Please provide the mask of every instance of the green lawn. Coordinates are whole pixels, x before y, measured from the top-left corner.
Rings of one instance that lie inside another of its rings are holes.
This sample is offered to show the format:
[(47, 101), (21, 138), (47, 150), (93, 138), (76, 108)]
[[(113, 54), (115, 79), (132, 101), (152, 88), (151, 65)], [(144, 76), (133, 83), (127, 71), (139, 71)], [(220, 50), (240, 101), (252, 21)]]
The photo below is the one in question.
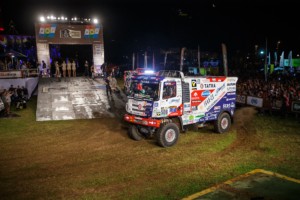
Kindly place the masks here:
[(32, 97), (26, 109), (13, 112), (21, 116), (16, 118), (0, 119), (0, 193), (1, 199), (134, 199), (180, 199), (216, 184), (258, 168), (276, 172), (295, 178), (300, 178), (300, 137), (299, 120), (292, 116), (284, 120), (281, 116), (258, 115), (254, 114), (252, 118), (250, 117), (251, 111), (241, 109), (236, 112), (236, 119), (231, 131), (225, 134), (215, 134), (209, 126), (198, 131), (180, 135), (178, 143), (170, 148), (162, 148), (157, 146), (154, 140), (134, 141), (128, 137), (126, 124), (116, 119), (100, 119), (36, 122), (35, 120), (36, 97)]

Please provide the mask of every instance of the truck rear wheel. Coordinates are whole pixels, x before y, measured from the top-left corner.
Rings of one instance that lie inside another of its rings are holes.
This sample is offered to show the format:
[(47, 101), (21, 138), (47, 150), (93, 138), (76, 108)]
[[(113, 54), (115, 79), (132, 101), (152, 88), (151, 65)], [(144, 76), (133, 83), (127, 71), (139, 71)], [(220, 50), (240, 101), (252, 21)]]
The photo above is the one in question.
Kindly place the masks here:
[(228, 131), (231, 125), (231, 119), (229, 115), (229, 114), (224, 112), (224, 113), (221, 114), (215, 122), (214, 124), (214, 128), (217, 133), (223, 133)]
[(143, 139), (144, 139), (144, 137), (139, 131), (137, 126), (136, 125), (132, 125), (132, 123), (129, 127), (128, 133), (129, 137), (133, 139), (134, 140), (139, 141)]
[(178, 126), (174, 123), (168, 123), (166, 124), (161, 126), (157, 132), (156, 135), (156, 139), (158, 144), (162, 147), (170, 147), (174, 145), (178, 141), (179, 135), (179, 130)]

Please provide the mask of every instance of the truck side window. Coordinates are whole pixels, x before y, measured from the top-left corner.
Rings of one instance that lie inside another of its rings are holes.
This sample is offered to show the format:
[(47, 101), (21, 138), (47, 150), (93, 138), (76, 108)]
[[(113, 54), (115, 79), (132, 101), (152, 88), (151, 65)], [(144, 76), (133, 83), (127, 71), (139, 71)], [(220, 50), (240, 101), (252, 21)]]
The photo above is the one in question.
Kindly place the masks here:
[(167, 99), (170, 98), (175, 97), (177, 96), (176, 87), (176, 82), (165, 82), (163, 88), (163, 99)]

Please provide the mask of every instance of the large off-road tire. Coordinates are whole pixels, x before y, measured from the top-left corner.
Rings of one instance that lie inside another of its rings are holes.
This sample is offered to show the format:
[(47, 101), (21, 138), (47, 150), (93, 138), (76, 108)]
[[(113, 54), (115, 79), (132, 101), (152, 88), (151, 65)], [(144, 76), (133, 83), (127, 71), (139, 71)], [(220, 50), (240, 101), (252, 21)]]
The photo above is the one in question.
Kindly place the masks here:
[(222, 113), (214, 123), (214, 128), (217, 133), (224, 133), (228, 131), (230, 129), (231, 125), (231, 118), (229, 114), (224, 112), (225, 113)]
[(139, 141), (143, 139), (144, 139), (144, 138), (143, 134), (140, 133), (137, 126), (136, 125), (132, 125), (132, 123), (129, 127), (128, 133), (129, 137), (133, 139), (134, 140)]
[(179, 130), (178, 126), (174, 123), (169, 123), (162, 125), (158, 130), (156, 134), (156, 139), (159, 146), (164, 147), (170, 147), (176, 144), (178, 140), (179, 136)]

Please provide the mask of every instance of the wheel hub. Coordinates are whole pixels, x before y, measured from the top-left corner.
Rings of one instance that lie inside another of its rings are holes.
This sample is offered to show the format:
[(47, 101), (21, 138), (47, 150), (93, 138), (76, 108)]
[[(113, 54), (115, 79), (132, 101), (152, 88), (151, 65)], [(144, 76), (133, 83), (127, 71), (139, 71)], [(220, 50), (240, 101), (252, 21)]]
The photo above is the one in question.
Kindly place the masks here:
[(176, 136), (176, 134), (174, 130), (173, 129), (169, 129), (166, 131), (165, 138), (167, 142), (171, 142), (174, 141), (174, 140)]

